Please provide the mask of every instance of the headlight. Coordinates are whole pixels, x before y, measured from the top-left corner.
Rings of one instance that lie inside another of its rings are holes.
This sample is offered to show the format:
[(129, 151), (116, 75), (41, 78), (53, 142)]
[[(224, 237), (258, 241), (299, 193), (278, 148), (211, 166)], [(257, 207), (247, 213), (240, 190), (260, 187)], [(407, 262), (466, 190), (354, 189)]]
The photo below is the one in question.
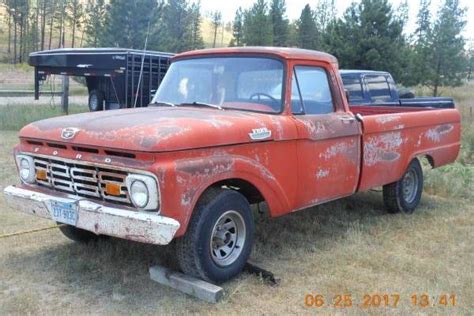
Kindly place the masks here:
[(17, 164), (19, 169), (19, 173), (20, 177), (23, 182), (31, 184), (35, 183), (36, 178), (35, 171), (34, 162), (32, 157), (24, 155), (19, 155), (15, 158), (17, 159)]
[(132, 201), (134, 205), (140, 208), (144, 208), (147, 204), (149, 199), (149, 193), (145, 183), (140, 180), (136, 180), (132, 182), (130, 190), (130, 194)]
[(140, 209), (147, 210), (157, 210), (159, 207), (159, 194), (156, 181), (153, 177), (143, 175), (129, 174), (126, 179), (126, 183), (130, 198), (134, 206)]

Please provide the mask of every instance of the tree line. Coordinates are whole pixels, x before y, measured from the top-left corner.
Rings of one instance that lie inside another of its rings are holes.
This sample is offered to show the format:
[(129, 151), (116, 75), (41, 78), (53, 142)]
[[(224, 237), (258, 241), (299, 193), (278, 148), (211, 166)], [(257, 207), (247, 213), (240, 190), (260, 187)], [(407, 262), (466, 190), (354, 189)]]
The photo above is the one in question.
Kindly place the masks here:
[(408, 17), (408, 5), (406, 1), (398, 7), (394, 7), (386, 0), (362, 0), (357, 3), (353, 2), (345, 11), (341, 17), (337, 17), (334, 0), (320, 0), (314, 8), (308, 4), (302, 9), (300, 17), (295, 21), (289, 21), (286, 17), (286, 0), (256, 0), (253, 6), (245, 10), (239, 8), (235, 14), (231, 46), (256, 45), (291, 46), (324, 51), (337, 56), (341, 68), (368, 69), (390, 71), (397, 81), (407, 86), (422, 85), (429, 87), (435, 96), (439, 94), (439, 86), (456, 86), (461, 84), (464, 78), (470, 79), (473, 62), (473, 49), (465, 50), (466, 42), (462, 35), (466, 22), (466, 8), (461, 7), (458, 0), (446, 0), (436, 12), (430, 10), (431, 5), (430, 0), (420, 0), (420, 9), (417, 16), (416, 29), (412, 34), (408, 34), (406, 28)]
[[(390, 71), (395, 79), (405, 85), (424, 85), (431, 88), (434, 95), (438, 95), (440, 86), (459, 85), (466, 76), (470, 77), (473, 58), (472, 50), (465, 50), (466, 42), (462, 35), (466, 22), (466, 9), (461, 7), (458, 0), (445, 0), (442, 6), (435, 12), (431, 10), (430, 0), (420, 0), (420, 9), (417, 16), (416, 31), (407, 33), (408, 7), (407, 1), (395, 8), (386, 0), (362, 0), (349, 6), (339, 17), (333, 0), (314, 1), (315, 5), (307, 4), (302, 10), (299, 18), (293, 21), (288, 20), (286, 12), (287, 4), (285, 0), (256, 0), (249, 9), (238, 9), (231, 27), (232, 39), (228, 46), (286, 46), (326, 51), (337, 57), (341, 68), (372, 69)], [(179, 0), (0, 0), (5, 12), (3, 25), (8, 37), (7, 51), (8, 61), (14, 63), (25, 62), (29, 52), (64, 47), (120, 47), (142, 49), (148, 35), (147, 49), (174, 52), (204, 48), (202, 24), (203, 18), (200, 1)], [(212, 46), (216, 46), (218, 30), (223, 24), (221, 11), (213, 11), (208, 17), (211, 27)]]

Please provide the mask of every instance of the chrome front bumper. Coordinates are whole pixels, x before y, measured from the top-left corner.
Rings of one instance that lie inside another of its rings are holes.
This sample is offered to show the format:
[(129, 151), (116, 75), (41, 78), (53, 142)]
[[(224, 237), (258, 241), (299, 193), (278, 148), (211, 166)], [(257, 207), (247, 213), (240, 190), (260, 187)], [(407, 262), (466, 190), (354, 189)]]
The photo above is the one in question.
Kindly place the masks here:
[(51, 201), (68, 202), (72, 202), (77, 203), (78, 216), (76, 227), (92, 232), (99, 235), (107, 235), (135, 241), (160, 245), (168, 244), (173, 238), (180, 226), (179, 222), (171, 218), (147, 212), (139, 212), (105, 206), (85, 199), (75, 198), (64, 198), (37, 192), (13, 186), (9, 186), (3, 190), (7, 203), (16, 210), (48, 219), (52, 219), (51, 212)]

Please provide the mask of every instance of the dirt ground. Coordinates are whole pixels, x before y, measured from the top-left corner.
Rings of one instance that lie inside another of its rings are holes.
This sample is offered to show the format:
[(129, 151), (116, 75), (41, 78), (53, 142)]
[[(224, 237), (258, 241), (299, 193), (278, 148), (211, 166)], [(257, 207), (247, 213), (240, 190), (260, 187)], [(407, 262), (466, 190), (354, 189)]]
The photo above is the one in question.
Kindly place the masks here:
[[(217, 304), (208, 304), (153, 282), (148, 277), (148, 266), (155, 264), (174, 265), (170, 259), (171, 247), (158, 247), (109, 238), (94, 245), (81, 245), (67, 240), (56, 228), (12, 237), (0, 238), (0, 314), (160, 314), (164, 313), (181, 314), (187, 313), (210, 314), (285, 314), (289, 313), (360, 314), (470, 314), (474, 306), (473, 276), (474, 246), (474, 205), (470, 199), (453, 199), (424, 195), (421, 205), (414, 215), (388, 214), (383, 210), (381, 192), (369, 192), (272, 220), (256, 215), (257, 229), (256, 243), (252, 256), (253, 260), (282, 279), (278, 286), (269, 286), (259, 277), (245, 273), (236, 279), (223, 285), (226, 297)], [(52, 226), (51, 222), (15, 212), (7, 208), (0, 193), (0, 235)], [(10, 150), (16, 142), (16, 132), (0, 131), (0, 189), (11, 183), (18, 182)], [(391, 307), (379, 306), (363, 307), (364, 295), (401, 295), (396, 307), (390, 298)], [(322, 295), (325, 303), (322, 307), (308, 306), (308, 295)], [(422, 294), (428, 294), (428, 307), (414, 306), (412, 296), (417, 294), (418, 304)], [(340, 295), (349, 295), (353, 306), (335, 307)], [(449, 301), (446, 307), (439, 302), (445, 294), (455, 296), (455, 307)]]

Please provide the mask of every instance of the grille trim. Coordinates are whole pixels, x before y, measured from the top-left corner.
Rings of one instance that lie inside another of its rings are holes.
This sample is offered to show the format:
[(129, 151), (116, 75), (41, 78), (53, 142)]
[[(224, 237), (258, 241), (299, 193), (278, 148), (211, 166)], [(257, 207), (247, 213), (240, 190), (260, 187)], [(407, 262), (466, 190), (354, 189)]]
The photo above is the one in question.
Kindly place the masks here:
[[(87, 163), (80, 161), (40, 155), (29, 155), (34, 159), (35, 170), (46, 170), (47, 180), (36, 179), (37, 183), (41, 186), (82, 197), (98, 199), (108, 202), (118, 203), (133, 207), (128, 192), (125, 181), (126, 177), (131, 172), (109, 166), (105, 166)], [(106, 182), (120, 185), (120, 195), (117, 196), (109, 195), (105, 192)]]

